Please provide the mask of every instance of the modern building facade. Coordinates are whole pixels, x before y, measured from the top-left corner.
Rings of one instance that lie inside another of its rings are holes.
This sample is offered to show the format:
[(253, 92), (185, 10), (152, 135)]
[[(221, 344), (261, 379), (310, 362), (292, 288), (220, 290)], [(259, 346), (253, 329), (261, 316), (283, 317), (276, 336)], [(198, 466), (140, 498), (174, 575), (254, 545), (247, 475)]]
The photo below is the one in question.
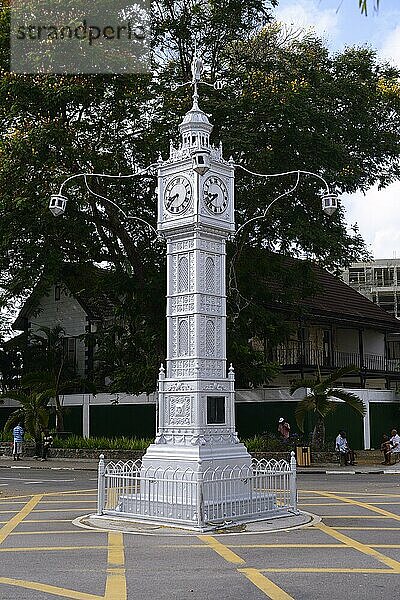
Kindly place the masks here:
[[(397, 319), (400, 319), (400, 258), (394, 258), (390, 259), (378, 259), (367, 262), (362, 262), (352, 263), (350, 267), (343, 272), (343, 281), (357, 291)], [(388, 356), (394, 360), (400, 360), (400, 335), (390, 335), (387, 339), (387, 348)]]
[(349, 285), (373, 302), (400, 320), (400, 258), (394, 259), (378, 259), (368, 262), (362, 262), (352, 263), (350, 267), (343, 272), (343, 280)]

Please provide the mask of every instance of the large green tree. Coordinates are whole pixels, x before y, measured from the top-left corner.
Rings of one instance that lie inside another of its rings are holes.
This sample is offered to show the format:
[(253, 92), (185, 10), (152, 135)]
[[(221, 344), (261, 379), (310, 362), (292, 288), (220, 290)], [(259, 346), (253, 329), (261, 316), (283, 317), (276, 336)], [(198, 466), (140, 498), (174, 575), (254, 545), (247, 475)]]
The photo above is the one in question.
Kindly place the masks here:
[[(398, 145), (400, 116), (400, 92), (397, 70), (379, 62), (374, 50), (350, 48), (332, 57), (320, 39), (310, 35), (299, 37), (286, 33), (270, 19), (274, 2), (231, 0), (227, 2), (202, 0), (195, 4), (164, 1), (154, 3), (154, 75), (86, 76), (29, 76), (9, 74), (9, 12), (5, 4), (0, 10), (0, 273), (1, 304), (6, 305), (35, 289), (40, 296), (59, 277), (65, 262), (82, 265), (105, 263), (117, 287), (116, 302), (123, 333), (109, 330), (103, 352), (104, 366), (119, 372), (115, 380), (135, 393), (152, 387), (152, 382), (142, 373), (157, 373), (157, 363), (163, 355), (163, 294), (164, 246), (150, 237), (150, 230), (131, 218), (127, 220), (109, 203), (100, 204), (77, 180), (66, 190), (70, 199), (65, 217), (54, 220), (47, 208), (49, 196), (68, 175), (82, 171), (127, 173), (156, 161), (160, 150), (166, 158), (170, 138), (177, 142), (179, 121), (190, 106), (188, 87), (172, 91), (170, 84), (187, 80), (195, 36), (211, 70), (210, 78), (220, 76), (227, 84), (222, 93), (204, 87), (201, 91), (201, 105), (214, 121), (214, 140), (224, 140), (224, 153), (254, 171), (271, 172), (304, 169), (323, 175), (339, 193), (367, 189), (374, 184), (385, 186), (399, 177)], [(237, 272), (245, 268), (246, 247), (267, 248), (294, 255), (305, 253), (334, 270), (365, 254), (365, 246), (357, 231), (347, 231), (342, 208), (330, 220), (320, 211), (319, 181), (303, 177), (296, 192), (277, 203), (267, 216), (244, 228), (230, 249), (230, 306), (243, 315)], [(148, 176), (120, 181), (89, 180), (96, 193), (111, 197), (130, 216), (137, 216), (155, 225), (155, 180)], [(236, 192), (237, 220), (240, 225), (256, 215), (262, 215), (269, 201), (293, 187), (294, 177), (262, 181), (238, 169)], [(267, 374), (260, 355), (249, 355), (248, 339), (258, 315), (250, 292), (244, 303), (248, 310), (241, 323), (233, 312), (231, 334), (233, 357), (248, 365), (242, 379), (254, 384)], [(260, 326), (273, 336), (279, 333), (278, 323), (268, 314)], [(121, 356), (128, 356), (129, 370), (121, 365)], [(270, 269), (279, 279), (279, 261)], [(157, 290), (148, 303), (148, 290)], [(260, 374), (252, 382), (253, 372)]]

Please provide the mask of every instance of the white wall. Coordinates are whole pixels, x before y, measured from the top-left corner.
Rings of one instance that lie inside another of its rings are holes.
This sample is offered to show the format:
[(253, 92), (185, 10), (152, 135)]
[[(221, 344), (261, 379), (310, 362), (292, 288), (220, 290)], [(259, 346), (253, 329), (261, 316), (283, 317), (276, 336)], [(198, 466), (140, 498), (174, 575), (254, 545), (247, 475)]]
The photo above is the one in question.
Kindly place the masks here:
[[(61, 288), (60, 300), (55, 301), (55, 286), (52, 286), (48, 296), (44, 296), (41, 300), (38, 308), (39, 312), (30, 318), (32, 332), (45, 337), (43, 333), (36, 331), (42, 326), (53, 328), (58, 325), (62, 327), (65, 332), (65, 337), (75, 337), (85, 333), (86, 319), (86, 313), (76, 299), (70, 296)], [(85, 366), (85, 345), (83, 340), (76, 340), (76, 353), (77, 369), (79, 374), (83, 375)]]

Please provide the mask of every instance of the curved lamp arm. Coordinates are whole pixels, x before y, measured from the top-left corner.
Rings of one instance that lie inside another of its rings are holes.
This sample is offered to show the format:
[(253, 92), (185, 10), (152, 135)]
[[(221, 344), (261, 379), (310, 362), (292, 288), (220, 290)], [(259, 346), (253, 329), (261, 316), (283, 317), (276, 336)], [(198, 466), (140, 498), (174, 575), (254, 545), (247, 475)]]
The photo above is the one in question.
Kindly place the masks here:
[(250, 223), (257, 220), (264, 218), (269, 210), (278, 200), (287, 195), (288, 195), (294, 191), (297, 187), (299, 183), (300, 175), (298, 171), (296, 183), (291, 189), (275, 198), (266, 208), (263, 214), (252, 218), (247, 221), (242, 225), (239, 227), (235, 234), (236, 235), (238, 235), (241, 230)]
[(81, 177), (85, 177), (94, 176), (107, 178), (126, 179), (142, 175), (158, 164), (153, 162), (152, 164), (138, 172), (126, 175), (114, 175), (102, 173), (90, 173), (84, 172), (72, 175), (65, 180), (61, 185), (59, 189), (59, 195), (62, 195), (62, 192), (65, 185), (72, 180)]
[(158, 165), (160, 163), (152, 163), (151, 165), (135, 173), (124, 175), (114, 175), (102, 173), (90, 173), (84, 172), (72, 175), (65, 180), (60, 186), (58, 194), (52, 194), (50, 201), (49, 208), (54, 216), (61, 216), (65, 211), (68, 198), (63, 195), (63, 190), (66, 184), (77, 178), (82, 177), (84, 181), (86, 189), (94, 196), (113, 205), (126, 219), (131, 219), (139, 221), (149, 227), (158, 239), (161, 239), (161, 237), (153, 226), (142, 218), (134, 216), (127, 215), (122, 208), (117, 205), (114, 201), (93, 191), (88, 182), (88, 178), (94, 176), (112, 179), (127, 179), (143, 175), (149, 171), (152, 168)]
[(127, 215), (123, 209), (118, 206), (115, 202), (110, 199), (95, 192), (91, 189), (87, 181), (87, 174), (83, 174), (85, 185), (90, 194), (100, 199), (109, 203), (115, 207), (127, 220), (135, 220), (140, 222), (144, 224), (150, 228), (157, 238), (161, 239), (161, 237), (155, 228), (149, 223), (145, 220), (139, 217), (135, 216), (131, 216)]
[(337, 195), (331, 192), (330, 191), (328, 184), (323, 177), (313, 172), (302, 170), (297, 170), (272, 174), (265, 174), (254, 172), (239, 164), (234, 164), (234, 167), (237, 167), (252, 175), (265, 178), (270, 178), (281, 177), (295, 174), (297, 175), (296, 184), (291, 189), (275, 198), (266, 208), (262, 214), (252, 218), (247, 221), (236, 231), (235, 236), (246, 226), (253, 221), (264, 218), (269, 210), (275, 202), (295, 191), (299, 183), (301, 174), (302, 174), (314, 177), (322, 181), (326, 188), (326, 191), (322, 199), (323, 205), (323, 210), (329, 215), (333, 214), (337, 208)]

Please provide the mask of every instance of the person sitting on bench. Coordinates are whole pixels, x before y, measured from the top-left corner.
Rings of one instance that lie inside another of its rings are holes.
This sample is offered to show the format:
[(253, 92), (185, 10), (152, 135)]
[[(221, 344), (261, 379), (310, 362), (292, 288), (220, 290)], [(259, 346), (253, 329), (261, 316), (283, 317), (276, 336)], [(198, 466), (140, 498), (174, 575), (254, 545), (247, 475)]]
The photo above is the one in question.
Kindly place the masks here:
[(335, 448), (339, 454), (340, 466), (347, 466), (348, 464), (353, 465), (355, 464), (354, 459), (354, 453), (349, 447), (347, 439), (346, 432), (342, 430), (339, 434), (336, 439)]

